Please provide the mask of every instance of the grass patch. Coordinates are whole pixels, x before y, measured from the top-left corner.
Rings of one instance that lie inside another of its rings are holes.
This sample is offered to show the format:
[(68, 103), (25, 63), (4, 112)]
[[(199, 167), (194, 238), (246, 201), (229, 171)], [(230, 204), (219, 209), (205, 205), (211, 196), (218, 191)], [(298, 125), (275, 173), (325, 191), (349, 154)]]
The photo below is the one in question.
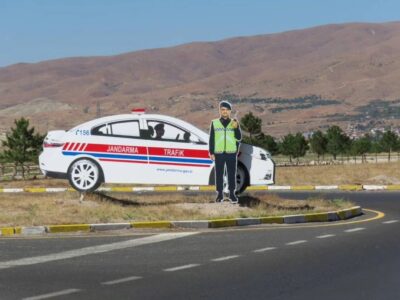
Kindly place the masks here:
[(144, 194), (128, 193), (116, 193), (105, 195), (100, 193), (87, 195), (83, 203), (79, 203), (79, 194), (72, 192), (68, 193), (46, 194), (0, 194), (0, 226), (29, 226), (63, 224), (116, 222), (170, 220), (195, 220), (249, 217), (282, 216), (282, 215), (332, 211), (355, 206), (351, 202), (339, 199), (333, 200), (327, 200), (320, 198), (315, 198), (304, 200), (293, 200), (280, 198), (276, 195), (259, 192), (243, 195), (240, 199), (240, 205), (233, 205), (229, 203), (213, 203), (214, 193), (195, 193), (191, 192), (179, 193), (165, 193), (161, 194), (153, 193)]
[[(335, 185), (358, 184), (381, 184), (383, 185), (400, 184), (400, 161), (388, 163), (373, 163), (355, 164), (333, 165), (300, 166), (286, 167), (276, 167), (276, 185), (294, 185), (298, 186), (315, 185)], [(4, 180), (0, 181), (0, 188), (6, 188), (46, 187), (70, 187), (68, 180), (56, 179), (28, 179), (26, 180)], [(142, 186), (135, 184), (107, 184), (103, 187), (118, 186)]]
[(276, 168), (276, 185), (330, 185), (353, 184), (381, 184), (385, 185), (390, 184), (400, 184), (400, 162), (392, 162), (390, 163), (374, 163), (358, 164), (332, 165), (310, 166), (284, 167), (280, 167)]

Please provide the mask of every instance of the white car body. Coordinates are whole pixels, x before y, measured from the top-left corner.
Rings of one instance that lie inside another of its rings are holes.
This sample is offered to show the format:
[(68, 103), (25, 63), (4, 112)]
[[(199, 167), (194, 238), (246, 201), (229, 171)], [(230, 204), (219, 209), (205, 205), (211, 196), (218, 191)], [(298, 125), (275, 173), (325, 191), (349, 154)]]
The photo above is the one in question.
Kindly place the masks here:
[[(43, 173), (50, 177), (69, 178), (74, 188), (83, 191), (87, 190), (82, 186), (77, 188), (71, 181), (71, 167), (75, 161), (82, 159), (93, 161), (99, 169), (98, 174), (87, 174), (89, 180), (94, 176), (102, 176), (101, 181), (107, 183), (154, 184), (193, 185), (205, 185), (214, 184), (214, 163), (209, 157), (208, 145), (209, 135), (196, 127), (180, 119), (158, 114), (133, 113), (105, 117), (86, 122), (68, 131), (50, 131), (44, 141), (44, 149), (39, 158), (40, 167)], [(238, 185), (243, 184), (237, 190), (242, 189), (249, 185), (269, 185), (274, 183), (275, 165), (268, 152), (260, 148), (246, 144), (240, 144), (238, 156)], [(153, 131), (155, 126), (163, 122), (165, 131), (163, 139), (155, 139)], [(94, 187), (88, 183), (87, 191)]]

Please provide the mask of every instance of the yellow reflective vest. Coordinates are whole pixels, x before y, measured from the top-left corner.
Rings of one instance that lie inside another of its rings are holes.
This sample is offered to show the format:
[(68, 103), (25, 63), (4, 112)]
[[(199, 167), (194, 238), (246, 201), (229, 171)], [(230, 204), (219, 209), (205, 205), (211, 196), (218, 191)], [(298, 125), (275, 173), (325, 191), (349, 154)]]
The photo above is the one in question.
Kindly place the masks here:
[(230, 153), (237, 153), (237, 141), (235, 137), (235, 129), (232, 125), (232, 119), (225, 129), (219, 118), (212, 121), (214, 130), (214, 152), (218, 154), (223, 152)]

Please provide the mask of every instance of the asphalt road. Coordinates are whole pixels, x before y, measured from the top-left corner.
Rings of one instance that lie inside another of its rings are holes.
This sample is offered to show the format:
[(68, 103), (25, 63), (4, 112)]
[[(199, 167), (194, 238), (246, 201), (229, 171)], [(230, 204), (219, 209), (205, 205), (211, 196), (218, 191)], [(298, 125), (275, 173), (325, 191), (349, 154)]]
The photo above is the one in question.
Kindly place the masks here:
[[(101, 235), (0, 239), (0, 299), (140, 299), (338, 299), (400, 299), (400, 193), (388, 192), (362, 192), (344, 193), (325, 193), (326, 197), (350, 199), (368, 209), (365, 215), (345, 222), (340, 222), (286, 225), (270, 225), (232, 229), (210, 230), (198, 232), (147, 232), (138, 234), (131, 232), (121, 235)], [(303, 199), (316, 194), (287, 192), (279, 194), (287, 197)], [(384, 216), (371, 210), (383, 212)]]

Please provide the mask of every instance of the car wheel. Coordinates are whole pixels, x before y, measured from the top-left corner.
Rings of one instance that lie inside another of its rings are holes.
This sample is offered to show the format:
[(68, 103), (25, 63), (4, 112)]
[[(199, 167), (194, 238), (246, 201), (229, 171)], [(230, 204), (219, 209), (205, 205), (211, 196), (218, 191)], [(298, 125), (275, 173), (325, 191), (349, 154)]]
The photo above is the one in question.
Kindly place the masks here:
[[(249, 178), (248, 173), (246, 169), (242, 164), (238, 164), (236, 174), (236, 193), (239, 194), (245, 191), (245, 190), (249, 184)], [(228, 182), (228, 180), (226, 174), (224, 174), (223, 187), (224, 193), (229, 193)]]
[(68, 173), (68, 178), (70, 183), (73, 188), (80, 192), (90, 192), (96, 190), (102, 182), (102, 173), (100, 168), (97, 163), (92, 160), (88, 159), (79, 159), (73, 163), (70, 167)]
[(236, 189), (237, 193), (241, 193), (245, 191), (245, 190), (249, 184), (249, 177), (246, 169), (243, 165), (239, 164), (238, 164), (237, 168), (236, 177)]

